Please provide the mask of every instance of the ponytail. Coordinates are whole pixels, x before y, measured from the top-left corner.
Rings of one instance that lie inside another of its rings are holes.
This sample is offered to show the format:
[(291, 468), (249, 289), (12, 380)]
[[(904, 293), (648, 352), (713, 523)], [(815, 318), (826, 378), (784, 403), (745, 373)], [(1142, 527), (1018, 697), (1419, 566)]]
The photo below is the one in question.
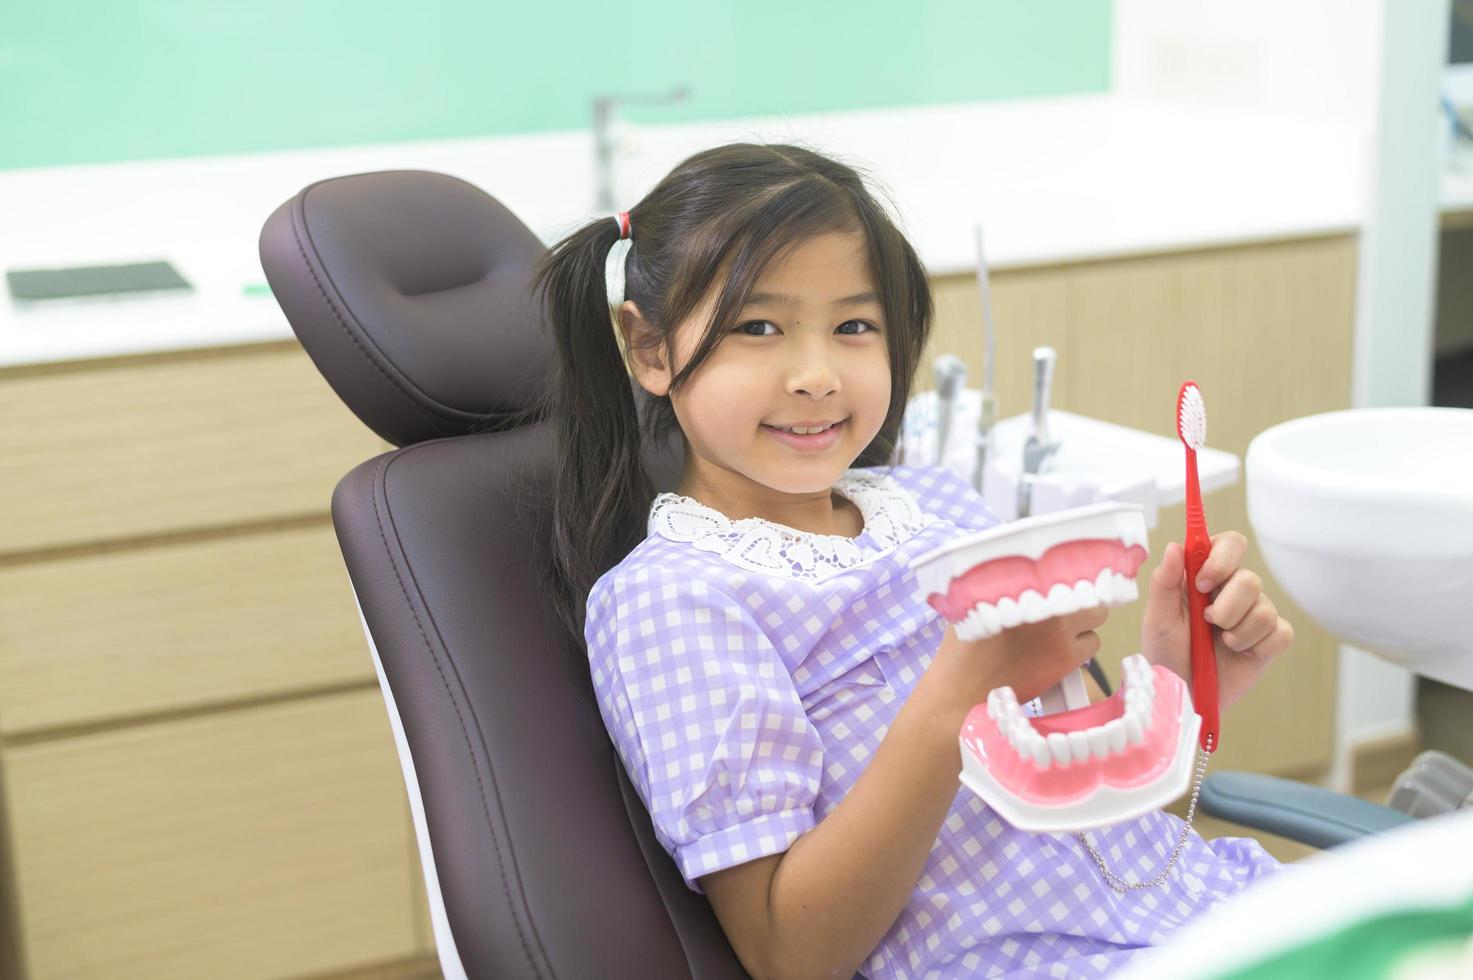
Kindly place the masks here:
[(655, 494), (642, 463), (638, 412), (622, 349), (614, 334), (605, 282), (605, 262), (621, 231), (614, 220), (605, 218), (586, 225), (557, 243), (534, 271), (533, 291), (541, 294), (546, 323), (556, 350), (555, 375), (551, 392), (558, 461), (551, 501), (550, 546), (544, 572), (558, 618), (583, 677), (587, 675), (583, 633), (586, 599), (594, 583), (644, 536), (644, 516)]

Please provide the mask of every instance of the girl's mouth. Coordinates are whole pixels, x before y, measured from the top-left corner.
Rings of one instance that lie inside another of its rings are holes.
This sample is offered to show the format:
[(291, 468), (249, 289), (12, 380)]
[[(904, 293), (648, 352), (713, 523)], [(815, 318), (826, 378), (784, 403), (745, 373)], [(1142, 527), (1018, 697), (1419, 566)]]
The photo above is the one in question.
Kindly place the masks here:
[(773, 435), (780, 441), (793, 448), (805, 451), (820, 451), (831, 447), (838, 439), (843, 425), (847, 423), (846, 418), (817, 433), (801, 434), (776, 428), (765, 424), (762, 427)]

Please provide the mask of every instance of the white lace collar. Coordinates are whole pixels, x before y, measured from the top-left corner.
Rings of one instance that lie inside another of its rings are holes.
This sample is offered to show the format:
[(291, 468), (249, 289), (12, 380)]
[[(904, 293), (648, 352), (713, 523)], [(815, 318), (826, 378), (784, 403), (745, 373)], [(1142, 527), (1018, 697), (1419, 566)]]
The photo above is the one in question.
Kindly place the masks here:
[[(864, 527), (858, 538), (801, 531), (756, 516), (735, 521), (692, 498), (671, 492), (658, 494), (651, 506), (647, 531), (673, 541), (693, 543), (696, 548), (717, 554), (750, 571), (812, 581), (868, 560), (877, 552), (891, 549), (937, 519), (921, 510), (913, 495), (892, 478), (862, 469), (849, 469), (836, 481), (834, 489), (857, 506), (864, 517)], [(863, 543), (867, 537), (874, 544), (866, 555)]]

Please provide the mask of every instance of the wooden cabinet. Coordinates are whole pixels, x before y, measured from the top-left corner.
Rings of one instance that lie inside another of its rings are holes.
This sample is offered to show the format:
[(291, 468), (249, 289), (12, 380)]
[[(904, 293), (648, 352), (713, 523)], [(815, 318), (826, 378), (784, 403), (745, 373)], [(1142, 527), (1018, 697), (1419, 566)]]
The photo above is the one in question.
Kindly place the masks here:
[(331, 523), (315, 516), (310, 523), (96, 552), (66, 553), (47, 561), (0, 565), (0, 620), (6, 633), (0, 651), (0, 735), (15, 736), (288, 695), (301, 691), (361, 685), (376, 681)]
[(300, 975), (401, 957), (416, 948), (409, 818), (383, 700), (375, 686), (138, 724), (23, 744), (7, 750), (5, 764), (25, 955), (33, 977), (249, 978)]
[(330, 491), (344, 471), (384, 446), (337, 398), (298, 345), (291, 343), (94, 362), (75, 368), (0, 370), (0, 463), (0, 508), (7, 518), (0, 554), (79, 547), (197, 531), (214, 532), (326, 513)]
[[(1175, 438), (1175, 400), (1183, 380), (1199, 383), (1208, 409), (1208, 445), (1243, 456), (1256, 433), (1290, 418), (1350, 407), (1357, 239), (1350, 235), (998, 272), (993, 278), (999, 418), (1029, 411), (1032, 397), (1032, 348), (1053, 345), (1059, 353), (1051, 406)], [(1250, 539), (1244, 565), (1263, 576), (1265, 590), (1295, 629), (1296, 643), (1246, 696), (1223, 715), (1222, 749), (1214, 755), (1213, 769), (1241, 769), (1311, 777), (1328, 771), (1333, 751), (1337, 642), (1296, 608), (1270, 575), (1247, 522), (1245, 483), (1240, 481), (1203, 499), (1210, 533), (1238, 529)], [(951, 351), (967, 359), (971, 386), (982, 376), (981, 314), (976, 281), (966, 275), (935, 279), (936, 324), (916, 381), (916, 391), (930, 387), (930, 361), (939, 353)], [(1101, 661), (1118, 678), (1120, 658), (1138, 649), (1146, 583), (1168, 541), (1183, 538), (1184, 512), (1181, 504), (1160, 510), (1158, 527), (1151, 533), (1151, 557), (1140, 573), (1141, 600), (1115, 609), (1103, 630)]]
[(331, 490), (347, 469), (389, 447), (349, 413), (295, 341), (0, 370), (0, 641), (0, 974), (28, 978), (245, 978), (337, 975), (424, 976), (433, 964), (407, 802), (390, 728), (328, 513)]

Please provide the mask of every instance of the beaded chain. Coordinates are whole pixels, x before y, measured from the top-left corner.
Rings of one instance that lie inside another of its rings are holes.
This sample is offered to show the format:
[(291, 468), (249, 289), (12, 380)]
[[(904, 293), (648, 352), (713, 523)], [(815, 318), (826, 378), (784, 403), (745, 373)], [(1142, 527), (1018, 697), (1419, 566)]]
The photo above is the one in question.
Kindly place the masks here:
[(1165, 868), (1154, 878), (1146, 882), (1127, 882), (1106, 868), (1103, 857), (1081, 831), (1073, 835), (1078, 839), (1095, 861), (1108, 884), (1118, 893), (1125, 894), (1131, 890), (1154, 887), (1163, 883), (1181, 854), (1190, 833), (1200, 791), (1201, 784), (1213, 745), (1213, 737), (1210, 733), (1206, 738), (1205, 750), (1201, 750), (1195, 774), (1190, 802), (1182, 831)]

